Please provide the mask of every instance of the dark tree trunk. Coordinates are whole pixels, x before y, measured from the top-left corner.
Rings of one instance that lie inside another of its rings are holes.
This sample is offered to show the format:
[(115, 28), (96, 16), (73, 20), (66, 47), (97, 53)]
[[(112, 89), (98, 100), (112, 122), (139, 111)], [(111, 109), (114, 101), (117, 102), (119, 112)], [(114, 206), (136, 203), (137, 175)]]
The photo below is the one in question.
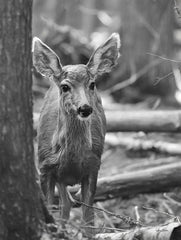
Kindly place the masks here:
[[(122, 69), (124, 68), (124, 74), (125, 78), (129, 77), (130, 75), (139, 71), (152, 62), (159, 59), (157, 57), (149, 55), (148, 53), (152, 53), (169, 58), (172, 57), (173, 49), (173, 38), (174, 10), (173, 1), (167, 0), (131, 0), (133, 1), (124, 0), (120, 2), (120, 7), (122, 23), (121, 33), (122, 43), (122, 56), (120, 60)], [(175, 86), (173, 76), (171, 76), (159, 82), (157, 79), (161, 78), (172, 71), (171, 64), (169, 61), (162, 60), (162, 62), (152, 68), (144, 74), (134, 86), (138, 86), (142, 90), (151, 93), (159, 94), (163, 96), (172, 95), (175, 90)]]
[(41, 231), (41, 221), (43, 218), (40, 202), (40, 193), (35, 178), (34, 154), (33, 149), (32, 105), (31, 86), (32, 88), (31, 71), (31, 29), (32, 7), (32, 1), (12, 0), (0, 0), (0, 90), (0, 239), (7, 240), (21, 240), (40, 239)]

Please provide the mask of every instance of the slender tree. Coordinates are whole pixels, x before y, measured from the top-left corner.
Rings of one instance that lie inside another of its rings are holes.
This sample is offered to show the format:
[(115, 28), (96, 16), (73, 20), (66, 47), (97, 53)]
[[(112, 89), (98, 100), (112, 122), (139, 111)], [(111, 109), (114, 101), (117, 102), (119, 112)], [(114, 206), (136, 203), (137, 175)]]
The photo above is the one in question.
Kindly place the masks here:
[(38, 187), (35, 178), (34, 156), (33, 147), (32, 101), (31, 88), (32, 87), (31, 70), (31, 31), (32, 9), (32, 0), (0, 0), (0, 239), (7, 240), (20, 240), (39, 239), (41, 234), (41, 228), (43, 216), (40, 203), (40, 196)]
[[(138, 72), (146, 66), (150, 66), (149, 70), (142, 76), (136, 84), (144, 91), (151, 93), (155, 93), (164, 96), (172, 95), (175, 91), (175, 86), (173, 76), (168, 74), (172, 71), (172, 66), (170, 62), (148, 54), (151, 53), (168, 58), (173, 58), (173, 37), (174, 15), (174, 1), (166, 0), (131, 0), (133, 1), (124, 0), (120, 2), (120, 11), (122, 23), (121, 33), (122, 45), (122, 57), (120, 58), (122, 71), (129, 76), (131, 74)], [(164, 76), (168, 76), (162, 80), (161, 80)], [(159, 59), (161, 62), (156, 64)]]

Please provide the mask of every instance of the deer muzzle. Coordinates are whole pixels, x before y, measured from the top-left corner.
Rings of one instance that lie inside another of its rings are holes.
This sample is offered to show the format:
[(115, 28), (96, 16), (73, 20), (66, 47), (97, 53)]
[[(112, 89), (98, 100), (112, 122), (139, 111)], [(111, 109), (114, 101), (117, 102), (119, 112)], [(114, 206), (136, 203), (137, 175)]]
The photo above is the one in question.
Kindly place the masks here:
[(92, 114), (93, 111), (92, 107), (86, 104), (82, 105), (84, 106), (79, 107), (77, 111), (79, 115), (83, 118), (87, 118), (88, 116)]

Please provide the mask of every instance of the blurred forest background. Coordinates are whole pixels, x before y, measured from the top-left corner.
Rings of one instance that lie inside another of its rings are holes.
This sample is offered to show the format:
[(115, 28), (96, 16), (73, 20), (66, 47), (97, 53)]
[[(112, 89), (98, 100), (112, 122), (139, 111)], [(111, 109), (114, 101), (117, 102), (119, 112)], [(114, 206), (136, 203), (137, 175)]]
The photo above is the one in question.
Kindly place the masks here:
[[(178, 75), (178, 62), (181, 57), (180, 51), (181, 37), (180, 29), (181, 23), (179, 8), (180, 1), (160, 0), (147, 0), (143, 1), (139, 0), (111, 0), (102, 0), (98, 1), (94, 0), (54, 0), (50, 1), (46, 0), (35, 0), (33, 10), (33, 35), (37, 36), (48, 44), (59, 56), (63, 64), (67, 64), (86, 63), (94, 49), (100, 44), (113, 32), (119, 32), (122, 44), (121, 51), (121, 55), (117, 69), (109, 76), (105, 76), (96, 83), (101, 89), (110, 93), (116, 101), (123, 101), (136, 103), (145, 100), (145, 97), (149, 97), (149, 103), (153, 106), (155, 101), (160, 104), (165, 100), (176, 105), (175, 93), (178, 99), (178, 92), (181, 84)], [(174, 59), (174, 62), (168, 59)]]
[[(101, 93), (104, 107), (109, 117), (108, 121), (115, 117), (118, 111), (125, 121), (122, 127), (118, 126), (112, 133), (108, 125), (108, 130), (99, 178), (103, 179), (99, 183), (95, 202), (100, 200), (105, 202), (97, 202), (97, 208), (108, 209), (112, 212), (125, 215), (149, 225), (153, 225), (170, 221), (181, 214), (180, 173), (181, 168), (180, 159), (181, 151), (180, 116), (175, 111), (165, 115), (164, 110), (180, 110), (181, 98), (181, 75), (180, 71), (181, 51), (181, 1), (176, 0), (77, 0), (34, 0), (33, 13), (33, 36), (37, 36), (55, 51), (59, 56), (63, 65), (81, 63), (86, 64), (94, 49), (102, 43), (114, 32), (119, 32), (121, 40), (121, 56), (117, 66), (111, 74), (106, 74), (97, 80), (97, 86)], [(49, 80), (43, 79), (34, 69), (33, 82), (34, 110), (35, 123), (38, 118), (44, 95), (49, 87)], [(103, 229), (128, 227), (129, 223), (103, 212), (101, 217), (99, 211), (96, 215), (96, 227)], [(79, 209), (74, 209), (71, 218), (79, 221), (81, 214)], [(147, 121), (148, 132), (136, 127), (139, 122), (142, 127)], [(159, 115), (149, 115), (154, 110), (160, 110)], [(175, 124), (174, 131), (170, 130), (173, 123)], [(155, 131), (154, 125), (154, 121), (158, 123)], [(103, 201), (109, 198), (113, 200)], [(57, 220), (59, 215), (55, 213)], [(146, 110), (150, 112), (143, 114)], [(138, 111), (138, 116), (134, 115)]]

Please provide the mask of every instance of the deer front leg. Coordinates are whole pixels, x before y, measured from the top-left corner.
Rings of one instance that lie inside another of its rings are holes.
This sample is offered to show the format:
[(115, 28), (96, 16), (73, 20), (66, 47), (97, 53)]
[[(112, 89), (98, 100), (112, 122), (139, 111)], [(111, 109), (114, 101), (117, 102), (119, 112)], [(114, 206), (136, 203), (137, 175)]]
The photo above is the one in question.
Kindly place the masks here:
[(64, 226), (68, 219), (69, 219), (70, 213), (71, 208), (73, 204), (73, 199), (67, 189), (66, 185), (62, 183), (57, 183), (58, 193), (59, 191), (60, 203), (60, 208), (62, 224)]
[(53, 204), (54, 198), (55, 182), (55, 181), (51, 173), (44, 172), (43, 175), (41, 172), (40, 178), (41, 188), (46, 199), (47, 204), (50, 209)]
[[(87, 226), (92, 226), (94, 225), (94, 211), (92, 207), (94, 201), (95, 191), (96, 193), (97, 177), (97, 172), (95, 173), (90, 175), (82, 180), (81, 187), (82, 198), (82, 202), (86, 204), (86, 205), (82, 205), (83, 216), (83, 220), (85, 224), (87, 227), (85, 229), (87, 235), (93, 235), (95, 231)], [(87, 205), (92, 206), (91, 207), (85, 206)]]

